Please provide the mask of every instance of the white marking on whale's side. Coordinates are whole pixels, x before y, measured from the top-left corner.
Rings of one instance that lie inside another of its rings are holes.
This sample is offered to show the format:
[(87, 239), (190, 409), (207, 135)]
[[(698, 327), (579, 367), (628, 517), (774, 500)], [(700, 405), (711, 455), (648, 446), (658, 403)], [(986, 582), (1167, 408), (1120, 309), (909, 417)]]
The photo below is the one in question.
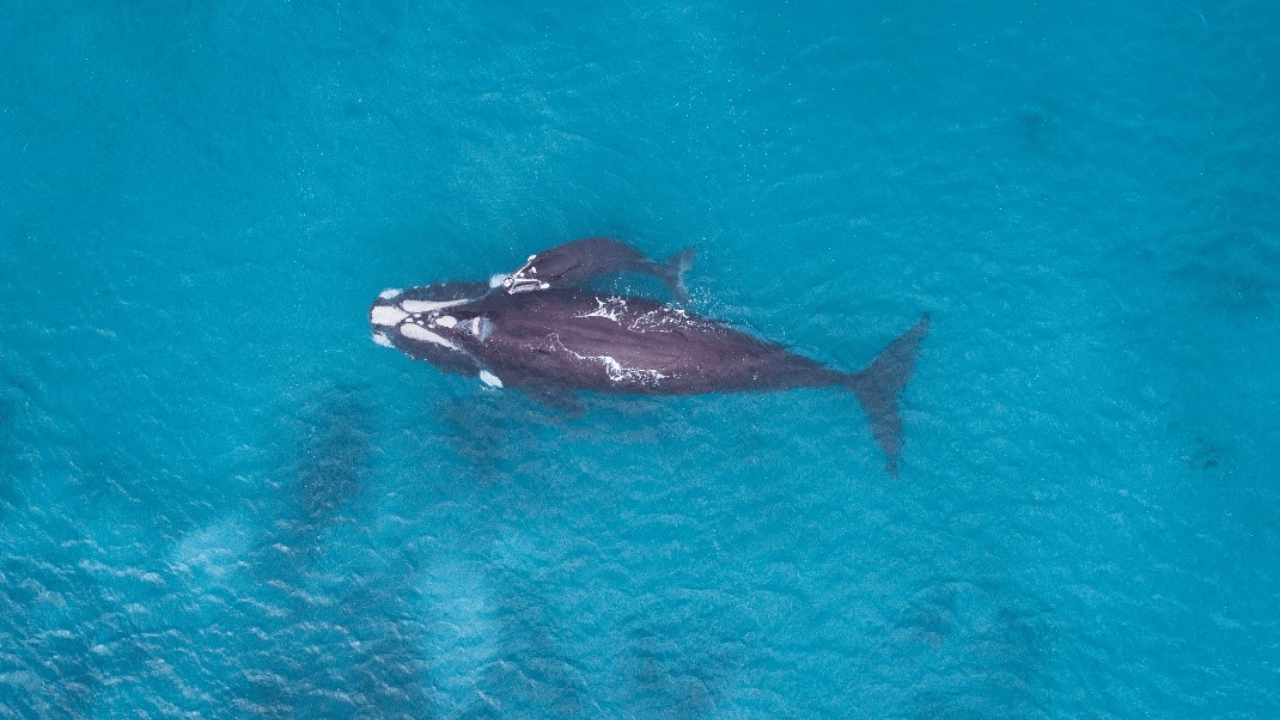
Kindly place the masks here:
[(383, 291), (379, 294), (379, 298), (386, 300), (399, 296), (403, 290), (391, 288), (393, 289), (387, 289)]
[(486, 370), (481, 370), (479, 373), (479, 379), (486, 385), (497, 388), (502, 388), (504, 386), (500, 378)]
[(393, 344), (383, 332), (374, 332), (372, 338), (375, 343), (383, 347), (394, 348)]

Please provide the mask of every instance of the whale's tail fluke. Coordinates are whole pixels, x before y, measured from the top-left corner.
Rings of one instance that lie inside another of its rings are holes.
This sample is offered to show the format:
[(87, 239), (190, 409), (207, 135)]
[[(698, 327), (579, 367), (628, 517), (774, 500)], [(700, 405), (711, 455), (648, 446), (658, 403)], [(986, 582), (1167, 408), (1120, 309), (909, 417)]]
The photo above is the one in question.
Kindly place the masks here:
[(870, 366), (859, 372), (845, 376), (845, 384), (857, 394), (867, 415), (875, 438), (887, 456), (887, 467), (891, 476), (897, 477), (897, 465), (902, 443), (902, 424), (898, 401), (903, 388), (911, 377), (921, 341), (927, 335), (930, 317), (926, 313), (916, 325), (899, 336), (874, 359)]
[(689, 297), (683, 276), (692, 268), (696, 250), (692, 247), (687, 247), (670, 257), (661, 264), (659, 275), (675, 300), (683, 304), (688, 304)]

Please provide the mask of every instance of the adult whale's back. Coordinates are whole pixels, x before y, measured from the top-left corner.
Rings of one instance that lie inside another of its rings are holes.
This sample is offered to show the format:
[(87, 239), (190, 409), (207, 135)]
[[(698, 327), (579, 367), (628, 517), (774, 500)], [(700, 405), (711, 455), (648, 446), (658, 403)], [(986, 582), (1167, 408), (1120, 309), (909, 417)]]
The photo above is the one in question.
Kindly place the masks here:
[[(607, 393), (679, 395), (840, 385), (856, 393), (869, 418), (874, 435), (887, 456), (889, 470), (894, 475), (903, 439), (898, 399), (911, 376), (921, 340), (928, 334), (928, 315), (892, 342), (864, 371), (844, 373), (722, 324), (647, 298), (610, 296), (575, 288), (518, 294), (492, 293), (477, 299), (445, 302), (438, 308), (417, 314), (405, 313), (396, 331), (375, 321), (375, 332), (391, 335), (390, 342), (413, 356), (438, 362), (440, 343), (412, 341), (424, 331), (470, 357), (476, 371), (490, 384), (521, 388), (590, 390)], [(396, 305), (396, 295), (378, 300), (385, 309)]]
[(784, 346), (759, 340), (721, 324), (647, 298), (608, 296), (575, 289), (547, 291), (516, 296), (495, 295), (473, 307), (491, 323), (489, 335), (478, 350), (485, 363), (507, 386), (554, 384), (611, 393), (686, 394), (823, 386), (842, 383), (846, 376), (805, 357), (789, 352)]

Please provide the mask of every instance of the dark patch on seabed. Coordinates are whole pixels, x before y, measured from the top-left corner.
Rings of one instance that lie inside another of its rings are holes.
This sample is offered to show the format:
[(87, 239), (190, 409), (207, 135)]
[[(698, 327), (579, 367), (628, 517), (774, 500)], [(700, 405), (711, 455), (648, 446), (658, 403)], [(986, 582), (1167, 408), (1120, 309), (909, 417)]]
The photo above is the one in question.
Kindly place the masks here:
[[(517, 393), (501, 393), (480, 391), (473, 395), (447, 398), (436, 404), (436, 413), (445, 429), (445, 437), (452, 448), (466, 463), (470, 471), (468, 481), (487, 485), (505, 480), (523, 469), (533, 470), (548, 461), (554, 466), (554, 457), (544, 452), (549, 447), (544, 441), (546, 432), (563, 430), (563, 414), (556, 409), (542, 406)], [(534, 470), (537, 475), (548, 474)]]
[(1258, 233), (1225, 231), (1216, 233), (1198, 243), (1191, 255), (1174, 273), (1175, 277), (1188, 285), (1202, 301), (1213, 307), (1234, 312), (1256, 312), (1273, 310), (1280, 290), (1280, 252)]
[(298, 449), (297, 486), (300, 519), (314, 528), (321, 528), (338, 520), (344, 507), (359, 496), (365, 484), (371, 447), (370, 414), (354, 388), (341, 387), (327, 393), (304, 410), (304, 430)]
[(275, 530), (256, 554), (262, 559), (273, 558), (289, 566), (293, 573), (304, 574), (322, 550), (319, 544), (327, 529), (350, 520), (354, 505), (361, 497), (370, 473), (369, 462), (372, 453), (371, 412), (355, 387), (340, 386), (320, 392), (297, 412), (293, 419), (293, 458), (282, 461), (284, 480), (279, 485), (281, 489), (276, 516), (269, 524)]
[(1043, 716), (1046, 708), (1038, 707), (1036, 689), (1048, 661), (1049, 629), (1041, 611), (1027, 606), (1027, 600), (993, 584), (940, 580), (918, 592), (903, 611), (897, 632), (893, 636), (894, 650), (904, 661), (902, 667), (914, 676), (903, 680), (916, 690), (915, 701), (918, 717), (956, 719), (1022, 718)]
[(695, 430), (671, 410), (677, 401), (669, 398), (619, 397), (584, 394), (574, 396), (574, 402), (555, 404), (553, 396), (527, 397), (523, 393), (480, 391), (472, 395), (448, 398), (437, 402), (434, 413), (444, 428), (443, 437), (468, 468), (466, 483), (485, 486), (527, 474), (546, 480), (558, 474), (547, 470), (559, 467), (564, 454), (559, 450), (565, 442), (598, 440), (604, 425), (615, 444), (670, 442), (684, 438)]
[(4, 519), (10, 510), (22, 504), (23, 498), (19, 488), (19, 461), (17, 456), (19, 451), (18, 427), (20, 414), (27, 403), (27, 388), (20, 378), (12, 378), (0, 385), (0, 520)]
[(706, 617), (684, 617), (678, 622), (656, 620), (628, 633), (621, 669), (630, 687), (635, 706), (632, 710), (637, 717), (678, 720), (689, 720), (711, 716), (720, 699), (722, 686), (738, 663), (742, 650), (738, 637), (727, 637), (713, 621)]
[(462, 718), (526, 717), (531, 718), (568, 718), (592, 716), (588, 687), (580, 672), (559, 651), (556, 638), (565, 632), (556, 624), (556, 615), (538, 592), (534, 583), (515, 579), (508, 574), (499, 574), (491, 577), (501, 589), (495, 608), (500, 619), (498, 661), (486, 665), (478, 680), (477, 688), (485, 700), (471, 703), (461, 714)]
[(128, 650), (127, 639), (137, 634), (122, 632), (120, 613), (102, 611), (110, 605), (94, 574), (85, 569), (79, 542), (48, 545), (49, 535), (33, 537), (26, 557), (5, 556), (0, 564), (0, 677), (5, 678), (0, 699), (0, 716), (30, 718), (79, 717), (92, 706), (102, 689), (104, 678), (123, 676), (123, 668), (113, 666), (116, 659), (93, 652), (95, 645)]
[(6, 390), (0, 390), (0, 519), (4, 518), (11, 507), (18, 504), (20, 500), (16, 486), (16, 463), (13, 456), (15, 452), (13, 433), (14, 404)]
[(429, 659), (421, 657), (424, 644), (413, 622), (396, 619), (409, 617), (405, 579), (381, 574), (370, 577), (355, 577), (344, 583), (345, 588), (325, 588), (331, 602), (291, 608), (288, 618), (261, 618), (251, 624), (267, 632), (266, 643), (256, 638), (238, 654), (244, 656), (243, 684), (232, 690), (236, 708), (258, 718), (305, 718), (352, 717), (367, 718), (432, 717), (431, 698), (421, 679), (428, 673)]
[(1222, 471), (1224, 464), (1230, 456), (1228, 448), (1209, 441), (1203, 437), (1197, 436), (1193, 443), (1188, 444), (1180, 458), (1189, 470), (1209, 471)]
[[(414, 573), (395, 566), (400, 556), (395, 550), (376, 556), (355, 552), (356, 562), (339, 574), (320, 575), (314, 568), (327, 552), (351, 555), (352, 544), (363, 542), (351, 518), (371, 476), (372, 416), (357, 387), (338, 387), (322, 392), (298, 412), (296, 452), (291, 481), (283, 484), (279, 514), (253, 552), (250, 573), (258, 581), (254, 604), (239, 603), (243, 624), (258, 630), (231, 652), (243, 659), (242, 683), (230, 690), (236, 712), (266, 718), (357, 717), (419, 717), (430, 705), (429, 694), (420, 680), (427, 672), (419, 633), (409, 619)], [(341, 527), (353, 527), (353, 533), (327, 532)]]

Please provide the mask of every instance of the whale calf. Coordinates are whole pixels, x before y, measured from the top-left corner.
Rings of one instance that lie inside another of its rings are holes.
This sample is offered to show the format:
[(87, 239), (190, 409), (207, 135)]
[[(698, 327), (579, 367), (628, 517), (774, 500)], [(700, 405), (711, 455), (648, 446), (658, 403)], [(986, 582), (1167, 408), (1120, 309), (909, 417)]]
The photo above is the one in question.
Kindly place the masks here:
[[(855, 393), (867, 414), (875, 438), (886, 455), (888, 472), (896, 477), (902, 442), (902, 427), (898, 398), (911, 375), (921, 342), (929, 330), (928, 314), (890, 343), (863, 371), (843, 372), (715, 321), (651, 298), (595, 292), (574, 283), (613, 269), (593, 255), (562, 273), (545, 288), (538, 286), (515, 292), (505, 284), (490, 288), (488, 283), (454, 282), (382, 292), (369, 310), (374, 341), (446, 370), (477, 378), (488, 386), (517, 388), (540, 394), (580, 390), (617, 394), (680, 395), (719, 392), (767, 391), (809, 387), (841, 386)], [(576, 247), (571, 243), (557, 247), (563, 266), (571, 265)]]
[(542, 290), (578, 287), (587, 281), (596, 277), (620, 272), (632, 272), (650, 275), (662, 280), (673, 297), (682, 303), (689, 300), (682, 277), (692, 264), (693, 248), (687, 248), (661, 263), (653, 261), (633, 247), (611, 238), (591, 237), (566, 243), (529, 257), (525, 264), (509, 275), (495, 277), (491, 285), (500, 285), (510, 294)]

